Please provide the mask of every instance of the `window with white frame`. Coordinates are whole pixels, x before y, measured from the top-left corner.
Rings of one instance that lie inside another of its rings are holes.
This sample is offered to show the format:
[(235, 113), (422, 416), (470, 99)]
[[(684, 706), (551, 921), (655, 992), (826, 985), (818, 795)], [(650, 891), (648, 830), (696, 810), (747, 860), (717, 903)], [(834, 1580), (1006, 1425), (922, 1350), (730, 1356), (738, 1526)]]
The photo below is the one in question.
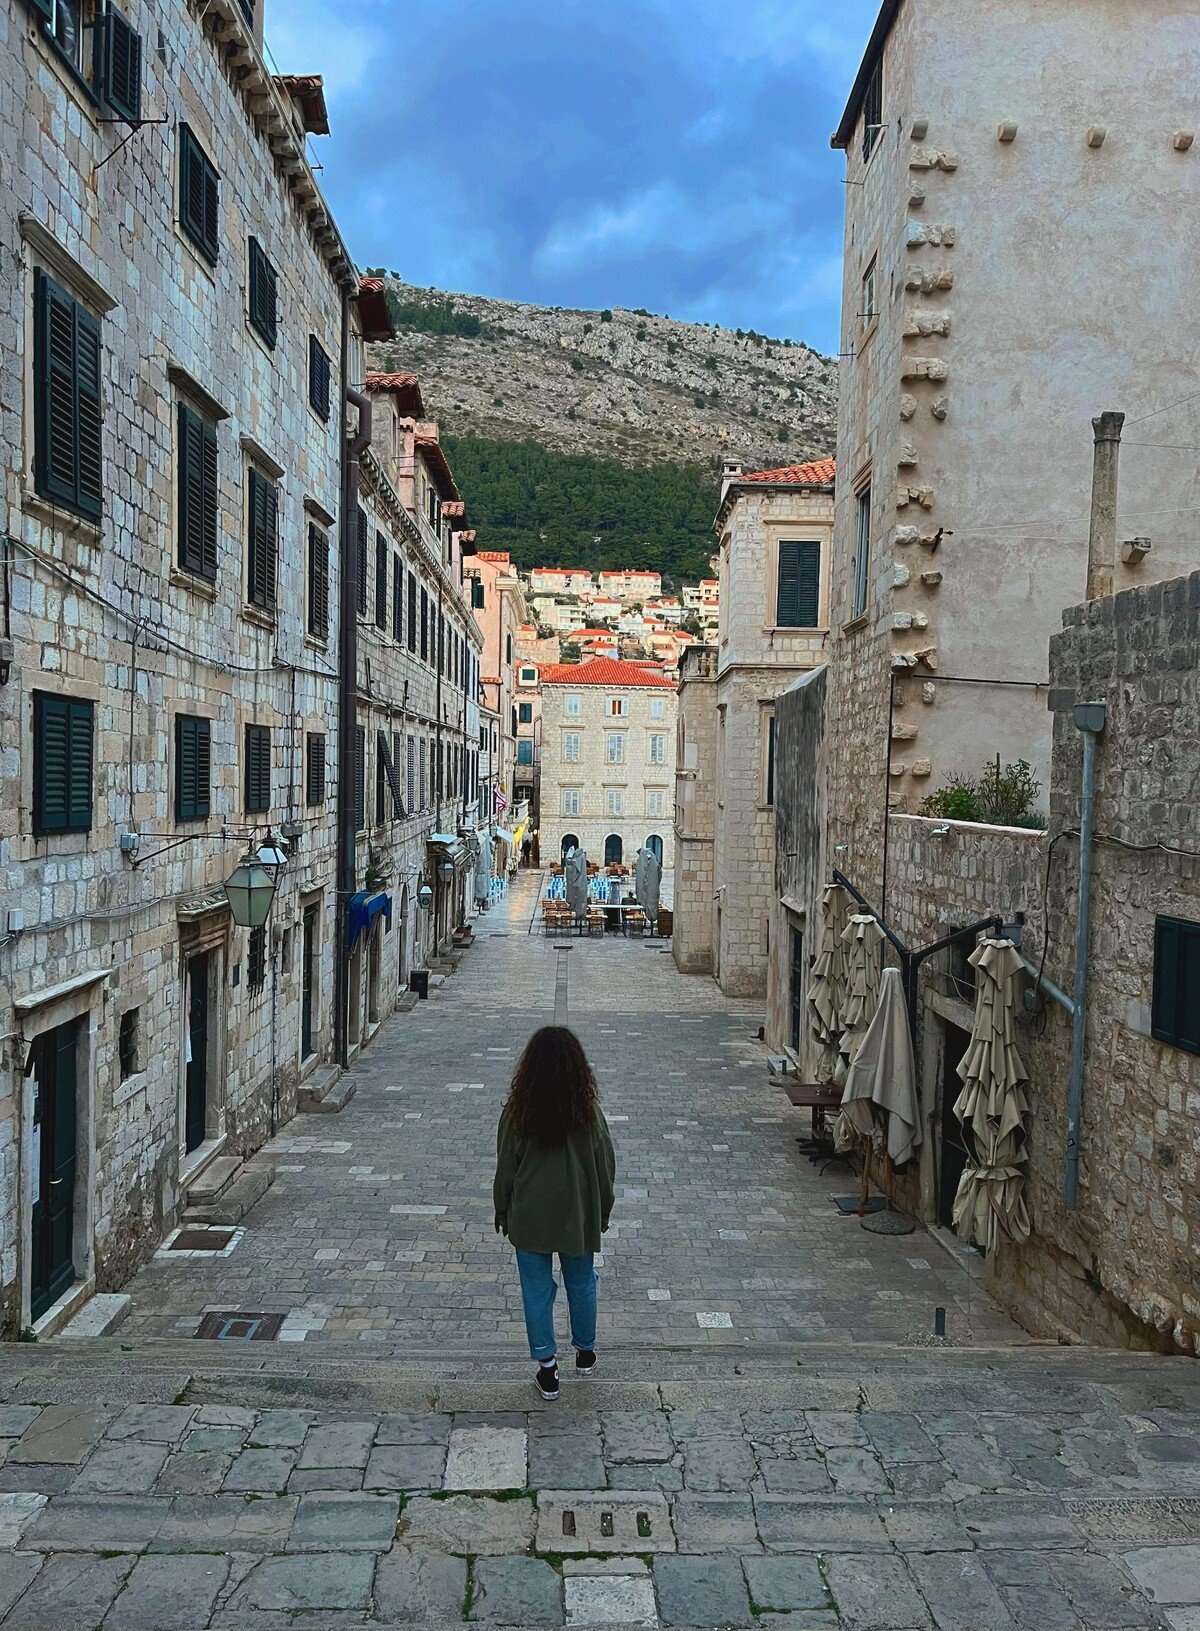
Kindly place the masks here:
[(621, 817), (624, 813), (624, 790), (619, 788), (608, 788), (606, 792), (606, 814), (610, 817)]
[(576, 731), (565, 731), (562, 739), (563, 747), (562, 756), (564, 762), (573, 763), (578, 762), (580, 757), (580, 733)]
[(661, 697), (651, 697), (649, 704), (649, 715), (651, 719), (657, 720), (661, 720), (665, 718), (665, 699)]
[(609, 717), (624, 717), (627, 713), (627, 699), (623, 697), (610, 697), (607, 701), (607, 713)]
[(581, 710), (581, 697), (577, 694), (567, 694), (564, 698), (564, 712), (567, 717), (579, 717)]
[(648, 756), (650, 764), (659, 765), (666, 764), (666, 737), (664, 733), (651, 733), (649, 737), (649, 749)]
[(563, 788), (561, 795), (561, 813), (565, 816), (578, 816), (581, 812), (581, 790), (577, 788)]
[(625, 760), (625, 734), (621, 732), (612, 732), (607, 734), (606, 747), (606, 759), (609, 764), (623, 764)]
[(878, 315), (877, 294), (877, 257), (873, 257), (862, 278), (860, 319), (864, 327), (874, 321)]
[(651, 818), (663, 818), (666, 814), (666, 790), (653, 788), (646, 791), (646, 817)]

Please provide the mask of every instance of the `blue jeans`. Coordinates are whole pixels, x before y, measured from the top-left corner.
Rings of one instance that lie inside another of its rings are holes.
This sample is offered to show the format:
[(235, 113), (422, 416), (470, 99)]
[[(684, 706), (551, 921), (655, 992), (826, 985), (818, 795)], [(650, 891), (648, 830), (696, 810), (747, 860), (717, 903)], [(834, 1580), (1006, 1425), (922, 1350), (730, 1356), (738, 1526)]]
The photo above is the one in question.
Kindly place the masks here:
[[(549, 1360), (556, 1352), (553, 1316), (557, 1285), (553, 1275), (553, 1255), (516, 1250), (530, 1356), (536, 1360)], [(577, 1351), (594, 1351), (596, 1327), (596, 1286), (598, 1277), (594, 1267), (593, 1254), (589, 1252), (576, 1256), (558, 1254), (569, 1306), (572, 1344)]]

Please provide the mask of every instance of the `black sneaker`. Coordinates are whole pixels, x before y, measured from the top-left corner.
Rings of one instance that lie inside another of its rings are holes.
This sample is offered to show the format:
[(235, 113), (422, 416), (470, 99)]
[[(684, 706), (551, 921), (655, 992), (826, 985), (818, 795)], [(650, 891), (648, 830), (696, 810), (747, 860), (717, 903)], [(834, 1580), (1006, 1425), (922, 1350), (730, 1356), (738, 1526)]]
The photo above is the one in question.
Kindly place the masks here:
[(591, 1373), (597, 1366), (597, 1357), (594, 1350), (579, 1350), (576, 1354), (575, 1366), (577, 1374), (585, 1375)]
[(548, 1400), (556, 1400), (559, 1396), (559, 1376), (557, 1364), (553, 1361), (540, 1367), (535, 1378), (535, 1384), (542, 1398)]

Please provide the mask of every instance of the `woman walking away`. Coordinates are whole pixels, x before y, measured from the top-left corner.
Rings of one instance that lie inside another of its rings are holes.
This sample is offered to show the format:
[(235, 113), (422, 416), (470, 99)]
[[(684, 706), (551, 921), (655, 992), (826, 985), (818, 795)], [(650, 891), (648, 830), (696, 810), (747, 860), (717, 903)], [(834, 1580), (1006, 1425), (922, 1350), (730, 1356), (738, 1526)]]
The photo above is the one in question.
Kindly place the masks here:
[(556, 1399), (560, 1393), (553, 1315), (557, 1286), (553, 1274), (553, 1255), (557, 1252), (568, 1301), (577, 1374), (588, 1374), (596, 1367), (596, 1276), (593, 1259), (608, 1228), (614, 1193), (615, 1159), (608, 1127), (599, 1105), (594, 1076), (577, 1036), (563, 1026), (546, 1026), (532, 1035), (518, 1064), (498, 1126), (496, 1175), (494, 1182), (495, 1226), (515, 1247), (531, 1358), (538, 1362), (536, 1386), (544, 1399)]

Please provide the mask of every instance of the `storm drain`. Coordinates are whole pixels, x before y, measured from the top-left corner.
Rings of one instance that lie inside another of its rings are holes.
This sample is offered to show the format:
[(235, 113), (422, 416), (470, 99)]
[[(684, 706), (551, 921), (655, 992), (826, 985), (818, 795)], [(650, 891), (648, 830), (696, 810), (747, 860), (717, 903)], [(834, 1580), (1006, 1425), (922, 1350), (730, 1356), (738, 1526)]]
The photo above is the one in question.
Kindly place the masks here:
[(541, 1492), (538, 1496), (537, 1551), (547, 1553), (604, 1553), (632, 1555), (675, 1551), (676, 1545), (669, 1519), (669, 1509), (663, 1496), (649, 1493), (583, 1495), (573, 1492)]
[(256, 1313), (237, 1311), (213, 1311), (204, 1315), (194, 1335), (197, 1340), (271, 1341), (276, 1338), (282, 1326), (284, 1315), (276, 1313)]
[(236, 1232), (234, 1228), (213, 1228), (182, 1228), (169, 1243), (167, 1249), (173, 1252), (187, 1251), (191, 1252), (212, 1253), (224, 1252), (234, 1238)]

